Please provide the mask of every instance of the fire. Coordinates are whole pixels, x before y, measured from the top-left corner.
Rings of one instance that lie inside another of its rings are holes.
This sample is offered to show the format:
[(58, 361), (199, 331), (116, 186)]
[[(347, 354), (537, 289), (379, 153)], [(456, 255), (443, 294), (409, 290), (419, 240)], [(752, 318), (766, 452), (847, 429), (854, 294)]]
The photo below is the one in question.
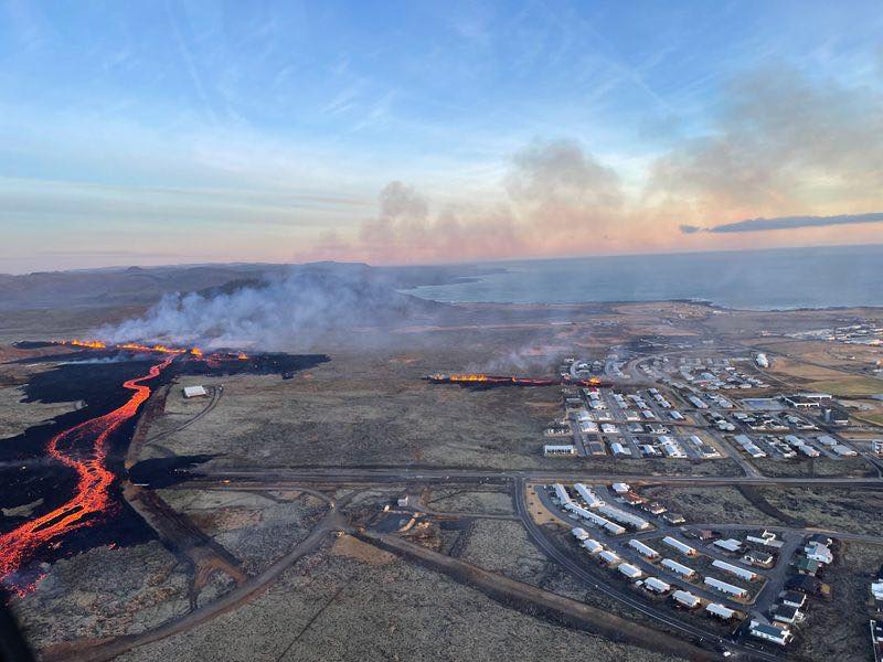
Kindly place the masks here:
[(72, 339), (74, 340), (61, 341), (59, 344), (92, 349), (104, 349), (108, 346), (104, 342), (96, 340), (84, 340)]
[[(31, 559), (40, 547), (59, 543), (58, 538), (67, 533), (95, 523), (97, 518), (110, 507), (109, 489), (116, 477), (105, 465), (111, 435), (133, 417), (150, 395), (151, 388), (140, 383), (157, 377), (172, 361), (171, 357), (149, 368), (148, 374), (125, 381), (122, 388), (133, 391), (131, 398), (122, 406), (108, 413), (77, 425), (54, 436), (48, 443), (47, 450), (49, 456), (74, 470), (79, 475), (75, 495), (63, 505), (0, 536), (0, 579), (6, 578)], [(31, 587), (25, 587), (20, 590), (27, 592)]]
[(556, 378), (537, 378), (502, 375), (490, 375), (477, 373), (478, 374), (433, 374), (424, 378), (433, 383), (459, 384), (463, 386), (471, 384), (485, 384), (491, 386), (511, 385), (520, 386), (543, 386), (566, 385), (589, 386), (608, 386), (612, 385), (597, 378), (593, 378), (582, 380), (574, 380), (567, 376)]
[(449, 376), (448, 380), (454, 383), (467, 382), (485, 382), (489, 381), (488, 375), (482, 374), (455, 374)]
[(160, 344), (156, 344), (151, 346), (132, 342), (128, 342), (114, 346), (119, 349), (136, 351), (149, 352), (178, 355), (187, 353), (192, 350), (181, 348), (173, 348)]
[(61, 340), (56, 344), (92, 349), (112, 349), (125, 350), (146, 353), (153, 353), (177, 356), (182, 355), (188, 355), (200, 360), (205, 360), (213, 364), (233, 358), (243, 361), (251, 359), (249, 355), (244, 352), (232, 353), (213, 353), (206, 355), (199, 347), (173, 347), (161, 344), (150, 345), (131, 341), (123, 343), (111, 344), (96, 340)]

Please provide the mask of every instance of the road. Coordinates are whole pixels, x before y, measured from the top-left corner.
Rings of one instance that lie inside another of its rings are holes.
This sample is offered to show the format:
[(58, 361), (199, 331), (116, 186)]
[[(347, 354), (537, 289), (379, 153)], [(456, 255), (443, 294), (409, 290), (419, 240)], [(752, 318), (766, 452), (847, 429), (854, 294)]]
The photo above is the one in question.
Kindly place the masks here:
[(304, 556), (315, 551), (331, 532), (349, 529), (347, 524), (333, 506), (309, 535), (290, 552), (276, 561), (260, 574), (250, 578), (244, 583), (201, 608), (152, 630), (140, 634), (120, 637), (93, 646), (90, 640), (81, 648), (63, 645), (58, 646), (44, 652), (42, 659), (46, 662), (105, 662), (139, 646), (145, 645), (191, 629), (229, 611), (236, 609), (259, 595), (286, 570)]
[(356, 537), (382, 549), (406, 556), (445, 574), (470, 587), (479, 590), (509, 607), (515, 606), (535, 615), (537, 609), (564, 619), (569, 624), (576, 624), (615, 641), (625, 640), (645, 648), (695, 660), (710, 660), (715, 658), (715, 654), (668, 634), (575, 600), (503, 576), (410, 542), (397, 536), (366, 531), (355, 532)]
[(414, 482), (427, 483), (472, 483), (503, 484), (518, 480), (536, 482), (608, 482), (624, 480), (640, 484), (701, 485), (820, 486), (883, 489), (883, 479), (876, 477), (782, 477), (748, 476), (721, 477), (717, 476), (669, 476), (650, 474), (629, 474), (580, 471), (514, 470), (435, 468), (417, 468), (410, 466), (390, 467), (373, 467), (335, 468), (331, 467), (265, 468), (225, 468), (200, 471), (188, 484), (192, 486), (241, 483), (281, 485), (292, 484), (373, 484)]

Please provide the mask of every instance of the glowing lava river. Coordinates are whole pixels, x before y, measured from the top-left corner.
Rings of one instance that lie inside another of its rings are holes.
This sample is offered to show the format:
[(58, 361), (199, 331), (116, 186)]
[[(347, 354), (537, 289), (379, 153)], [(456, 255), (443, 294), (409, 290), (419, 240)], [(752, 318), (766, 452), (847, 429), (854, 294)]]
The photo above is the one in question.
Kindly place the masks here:
[[(133, 394), (125, 404), (105, 414), (80, 423), (57, 434), (49, 440), (46, 450), (48, 456), (76, 472), (77, 480), (74, 496), (56, 508), (0, 536), (0, 581), (4, 580), (28, 563), (44, 548), (70, 532), (96, 523), (112, 506), (110, 488), (117, 476), (107, 467), (106, 461), (110, 448), (111, 436), (136, 415), (140, 407), (150, 396), (152, 388), (142, 383), (157, 377), (172, 363), (174, 355), (152, 366), (146, 374), (127, 380), (121, 386)], [(19, 591), (27, 591), (31, 586), (19, 586)]]

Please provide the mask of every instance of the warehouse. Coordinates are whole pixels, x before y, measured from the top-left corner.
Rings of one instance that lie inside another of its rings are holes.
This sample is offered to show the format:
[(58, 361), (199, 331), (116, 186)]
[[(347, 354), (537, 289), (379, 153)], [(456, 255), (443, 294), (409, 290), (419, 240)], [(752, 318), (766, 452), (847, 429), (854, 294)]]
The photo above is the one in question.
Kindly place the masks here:
[(736, 616), (736, 611), (728, 608), (718, 603), (710, 603), (705, 608), (706, 612), (723, 620), (728, 621), (732, 619)]
[(610, 521), (593, 512), (583, 508), (573, 503), (566, 505), (566, 509), (600, 527), (607, 527), (605, 526), (612, 523)]
[(588, 532), (584, 529), (580, 527), (574, 527), (571, 531), (572, 534), (576, 539), (581, 541), (587, 539), (589, 536)]
[(741, 434), (733, 436), (733, 440), (742, 447), (744, 451), (750, 455), (754, 459), (766, 457), (766, 453), (762, 450), (746, 435)]
[(576, 491), (585, 502), (589, 508), (595, 508), (604, 505), (604, 501), (597, 497), (597, 495), (588, 487), (581, 483), (576, 483), (574, 487)]
[(672, 438), (667, 436), (659, 436), (659, 444), (661, 449), (666, 456), (666, 457), (674, 459), (682, 459), (687, 457), (686, 454), (680, 444)]
[(613, 507), (607, 504), (599, 506), (598, 511), (609, 518), (622, 524), (625, 524), (639, 530), (647, 529), (651, 525), (647, 521), (640, 517)]
[(700, 606), (701, 602), (699, 598), (689, 592), (681, 590), (677, 590), (672, 594), (672, 598), (681, 605), (689, 609), (693, 609)]
[(619, 525), (612, 522), (608, 522), (604, 526), (604, 528), (609, 534), (614, 535), (619, 535), (625, 533), (626, 529)]
[(661, 565), (673, 572), (686, 578), (691, 578), (696, 574), (694, 570), (673, 560), (667, 558), (662, 560)]
[(610, 445), (611, 452), (614, 457), (629, 457), (633, 455), (631, 449), (618, 442), (615, 442)]
[(719, 569), (748, 581), (752, 581), (757, 578), (757, 574), (750, 570), (719, 560), (713, 560), (712, 566)]
[(631, 539), (628, 544), (632, 549), (634, 549), (643, 556), (648, 559), (655, 559), (660, 556), (658, 552), (636, 539)]
[(613, 552), (608, 550), (605, 550), (600, 553), (599, 557), (602, 562), (611, 567), (616, 565), (620, 563), (621, 561), (620, 557)]
[(204, 397), (208, 396), (208, 393), (204, 386), (200, 385), (196, 385), (192, 386), (187, 386), (183, 388), (183, 393), (184, 397), (188, 399), (196, 397)]
[(544, 456), (548, 457), (561, 456), (572, 456), (577, 454), (576, 446), (570, 445), (552, 445), (548, 444), (544, 446)]
[(571, 498), (562, 484), (557, 483), (552, 486), (556, 496), (556, 497), (560, 504), (564, 506), (571, 502)]
[(597, 554), (603, 551), (604, 548), (603, 545), (596, 540), (588, 538), (582, 541), (582, 545), (587, 552), (593, 555)]
[(699, 555), (696, 549), (670, 536), (665, 536), (662, 540), (663, 543), (687, 556), (693, 557)]
[(857, 455), (857, 452), (851, 448), (843, 444), (837, 444), (830, 449), (839, 456), (844, 457), (853, 457)]
[(663, 594), (667, 592), (671, 589), (671, 585), (655, 577), (648, 577), (644, 583), (644, 587), (649, 591), (659, 594)]
[(635, 580), (640, 578), (643, 576), (643, 572), (636, 567), (627, 563), (623, 563), (618, 566), (618, 571), (629, 579)]
[(704, 581), (705, 584), (719, 591), (733, 596), (739, 598), (743, 598), (747, 596), (747, 591), (740, 587), (727, 583), (712, 577), (706, 577)]

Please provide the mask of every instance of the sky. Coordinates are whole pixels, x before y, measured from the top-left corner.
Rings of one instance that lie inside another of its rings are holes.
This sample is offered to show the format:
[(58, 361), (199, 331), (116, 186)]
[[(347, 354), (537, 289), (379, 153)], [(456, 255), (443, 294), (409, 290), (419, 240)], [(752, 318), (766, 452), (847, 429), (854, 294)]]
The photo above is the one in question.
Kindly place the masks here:
[(883, 15), (877, 2), (590, 2), (371, 2), (137, 2), (0, 0), (0, 272), (207, 262), (299, 262), (328, 259), (387, 264), (438, 263), (518, 258), (883, 243)]

